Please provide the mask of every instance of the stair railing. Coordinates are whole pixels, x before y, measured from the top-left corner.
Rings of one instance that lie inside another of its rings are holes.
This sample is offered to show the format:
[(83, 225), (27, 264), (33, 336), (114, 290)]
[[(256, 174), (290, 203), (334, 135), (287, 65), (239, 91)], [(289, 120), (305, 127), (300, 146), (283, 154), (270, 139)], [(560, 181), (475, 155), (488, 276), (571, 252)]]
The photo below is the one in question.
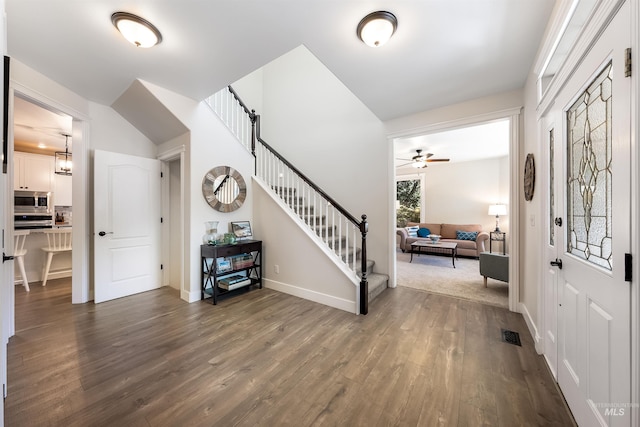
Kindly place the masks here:
[(237, 138), (255, 157), (255, 175), (288, 205), (294, 214), (300, 218), (314, 233), (327, 248), (350, 270), (356, 274), (360, 269), (360, 314), (368, 314), (368, 285), (366, 267), (367, 260), (366, 241), (368, 226), (366, 214), (361, 216), (361, 220), (357, 219), (261, 138), (260, 133), (260, 116), (248, 108), (230, 85), (227, 89), (218, 92), (206, 100), (208, 104)]

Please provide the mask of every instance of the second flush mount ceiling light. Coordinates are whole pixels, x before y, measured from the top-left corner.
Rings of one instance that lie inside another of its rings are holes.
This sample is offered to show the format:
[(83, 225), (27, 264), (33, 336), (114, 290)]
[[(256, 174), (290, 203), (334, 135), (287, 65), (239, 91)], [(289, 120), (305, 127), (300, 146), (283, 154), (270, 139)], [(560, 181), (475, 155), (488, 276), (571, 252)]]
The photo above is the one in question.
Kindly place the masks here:
[(369, 14), (361, 20), (357, 27), (357, 35), (366, 45), (373, 47), (379, 47), (385, 44), (390, 39), (397, 29), (398, 21), (393, 13), (386, 11), (377, 11)]

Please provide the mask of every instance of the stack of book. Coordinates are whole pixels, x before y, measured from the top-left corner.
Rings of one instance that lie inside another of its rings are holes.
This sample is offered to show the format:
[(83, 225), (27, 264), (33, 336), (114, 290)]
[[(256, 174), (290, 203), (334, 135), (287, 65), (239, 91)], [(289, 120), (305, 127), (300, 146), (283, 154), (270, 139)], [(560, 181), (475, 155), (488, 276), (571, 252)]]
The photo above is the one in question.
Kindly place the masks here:
[(218, 280), (218, 286), (223, 289), (228, 290), (232, 290), (246, 285), (251, 284), (251, 280), (249, 277), (240, 275), (233, 275), (222, 278)]
[(253, 258), (251, 254), (241, 254), (243, 255), (238, 255), (231, 258), (232, 265), (234, 270), (251, 267), (253, 266)]

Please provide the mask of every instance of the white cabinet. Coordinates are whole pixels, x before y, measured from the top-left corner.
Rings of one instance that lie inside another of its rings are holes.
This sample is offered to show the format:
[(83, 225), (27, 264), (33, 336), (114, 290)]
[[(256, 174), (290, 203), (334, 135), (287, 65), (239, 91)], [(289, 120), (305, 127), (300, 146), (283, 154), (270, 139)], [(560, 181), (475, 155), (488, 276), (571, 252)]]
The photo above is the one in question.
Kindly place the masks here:
[(54, 174), (54, 190), (53, 202), (55, 206), (72, 206), (72, 176), (66, 175), (60, 175)]
[(14, 152), (14, 190), (20, 190), (48, 192), (52, 191), (52, 184), (54, 173), (55, 161), (53, 156), (48, 156), (19, 152)]

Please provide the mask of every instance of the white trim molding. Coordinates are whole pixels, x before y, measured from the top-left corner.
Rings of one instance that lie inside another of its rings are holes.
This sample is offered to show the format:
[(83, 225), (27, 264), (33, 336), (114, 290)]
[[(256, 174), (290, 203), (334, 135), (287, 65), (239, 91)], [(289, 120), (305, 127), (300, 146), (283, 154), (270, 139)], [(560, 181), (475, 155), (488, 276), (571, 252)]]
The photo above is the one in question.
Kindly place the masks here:
[(351, 301), (330, 295), (321, 293), (270, 279), (265, 279), (263, 276), (263, 285), (267, 288), (315, 302), (325, 305), (351, 313), (358, 313), (359, 310), (357, 301)]
[(528, 328), (532, 338), (534, 342), (536, 352), (540, 355), (543, 354), (544, 347), (543, 344), (543, 340), (539, 333), (538, 329), (525, 304), (520, 302), (518, 305), (518, 310), (522, 315)]

